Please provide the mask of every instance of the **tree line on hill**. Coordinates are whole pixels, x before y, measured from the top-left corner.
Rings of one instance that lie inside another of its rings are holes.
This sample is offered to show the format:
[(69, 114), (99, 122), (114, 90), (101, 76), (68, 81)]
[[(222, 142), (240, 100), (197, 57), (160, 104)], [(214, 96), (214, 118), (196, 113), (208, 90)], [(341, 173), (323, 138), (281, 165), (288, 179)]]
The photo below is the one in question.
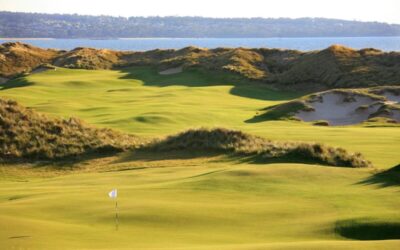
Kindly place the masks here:
[(43, 37), (58, 38), (120, 38), (149, 37), (196, 38), (200, 37), (219, 38), (235, 38), (252, 37), (256, 38), (277, 37), (308, 37), (385, 36), (400, 36), (400, 25), (375, 22), (365, 22), (320, 18), (300, 18), (296, 19), (284, 18), (215, 18), (193, 17), (131, 17), (93, 16), (70, 14), (48, 14), (13, 12), (1, 11), (0, 16), (0, 37), (22, 37), (39, 38)]

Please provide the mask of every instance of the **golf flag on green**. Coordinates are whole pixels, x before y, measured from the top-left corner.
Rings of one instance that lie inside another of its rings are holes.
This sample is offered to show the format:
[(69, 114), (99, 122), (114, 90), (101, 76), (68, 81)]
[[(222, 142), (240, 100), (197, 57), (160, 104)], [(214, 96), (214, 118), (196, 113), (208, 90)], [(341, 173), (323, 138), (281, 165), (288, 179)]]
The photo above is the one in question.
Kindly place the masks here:
[(113, 189), (113, 190), (108, 193), (110, 194), (108, 194), (110, 198), (115, 199), (117, 198), (117, 189)]
[(117, 189), (115, 189), (111, 190), (108, 194), (108, 195), (110, 198), (115, 200), (115, 229), (118, 230), (118, 207), (117, 198), (118, 192), (117, 194)]

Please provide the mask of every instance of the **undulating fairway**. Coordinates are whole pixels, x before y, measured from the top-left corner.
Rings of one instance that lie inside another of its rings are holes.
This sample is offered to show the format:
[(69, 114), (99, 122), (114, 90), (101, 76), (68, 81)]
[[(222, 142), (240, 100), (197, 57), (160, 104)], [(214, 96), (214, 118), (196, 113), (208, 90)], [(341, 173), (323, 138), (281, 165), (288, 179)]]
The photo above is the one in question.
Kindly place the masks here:
[[(226, 75), (213, 75), (193, 70), (174, 75), (159, 75), (155, 69), (142, 67), (122, 71), (74, 70), (61, 68), (17, 79), (0, 86), (0, 96), (17, 100), (21, 104), (51, 115), (64, 117), (75, 116), (89, 123), (147, 137), (158, 137), (195, 127), (226, 127), (277, 140), (314, 141), (363, 153), (374, 164), (374, 168), (359, 169), (288, 163), (270, 164), (256, 164), (223, 155), (189, 153), (160, 155), (125, 153), (119, 155), (69, 164), (5, 164), (0, 167), (0, 249), (255, 249), (400, 249), (400, 216), (399, 181), (379, 172), (388, 170), (400, 163), (400, 128), (355, 126), (335, 127), (317, 127), (303, 122), (287, 121), (249, 122), (263, 108), (296, 98), (301, 94), (272, 90), (260, 84), (243, 82)], [(118, 187), (119, 227), (116, 231), (114, 220), (114, 202), (107, 197), (107, 192)]]

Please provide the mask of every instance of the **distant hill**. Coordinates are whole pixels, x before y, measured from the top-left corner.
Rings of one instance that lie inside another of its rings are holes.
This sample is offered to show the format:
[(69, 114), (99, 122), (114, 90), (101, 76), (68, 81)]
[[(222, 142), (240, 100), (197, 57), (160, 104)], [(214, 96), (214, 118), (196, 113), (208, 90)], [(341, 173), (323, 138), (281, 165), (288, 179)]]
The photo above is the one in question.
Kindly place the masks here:
[(333, 36), (337, 37), (360, 36), (400, 36), (400, 25), (392, 25), (384, 23), (371, 22), (348, 21), (335, 19), (315, 18), (300, 18), (296, 19), (282, 18), (275, 19), (271, 18), (214, 18), (192, 17), (128, 17), (96, 16), (57, 14), (48, 14), (9, 12), (2, 11), (0, 15), (0, 37), (23, 37), (38, 38), (42, 37), (61, 38), (120, 38), (143, 37), (178, 37), (183, 38), (192, 37), (235, 38), (246, 37), (328, 37)]
[(119, 69), (124, 67), (141, 66), (149, 66), (154, 67), (161, 71), (174, 69), (187, 70), (197, 68), (209, 72), (228, 72), (243, 79), (261, 82), (273, 85), (279, 88), (318, 90), (337, 88), (344, 88), (365, 87), (400, 84), (400, 52), (383, 52), (372, 48), (368, 49), (356, 50), (338, 45), (333, 45), (326, 49), (318, 51), (304, 52), (295, 50), (230, 48), (207, 49), (194, 47), (188, 47), (178, 50), (154, 50), (142, 52), (130, 51), (116, 51), (104, 49), (82, 48), (77, 48), (70, 51), (44, 49), (17, 42), (0, 44), (0, 76), (4, 80), (26, 73), (39, 71), (42, 67), (51, 68), (51, 64), (59, 67), (85, 69)]

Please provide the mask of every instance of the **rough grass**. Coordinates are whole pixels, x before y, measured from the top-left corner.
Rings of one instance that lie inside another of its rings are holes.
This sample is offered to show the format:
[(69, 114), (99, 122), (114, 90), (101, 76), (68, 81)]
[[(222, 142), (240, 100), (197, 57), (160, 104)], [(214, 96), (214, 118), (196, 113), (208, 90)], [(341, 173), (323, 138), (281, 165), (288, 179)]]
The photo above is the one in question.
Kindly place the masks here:
[(315, 121), (314, 120), (313, 125), (318, 126), (329, 126), (329, 122), (325, 120), (317, 120), (319, 121)]
[[(109, 129), (98, 129), (85, 125), (79, 120), (71, 118), (67, 120), (51, 119), (19, 105), (14, 101), (10, 100), (0, 99), (0, 141), (2, 146), (0, 150), (0, 159), (5, 160), (26, 159), (24, 160), (61, 159), (93, 153), (101, 154), (121, 151), (128, 148), (134, 148), (139, 145), (139, 138), (122, 134)], [(170, 136), (163, 140), (156, 140), (148, 145), (143, 145), (140, 149), (147, 150), (163, 151), (180, 150), (217, 151), (225, 153), (233, 153), (239, 155), (247, 155), (258, 156), (265, 160), (290, 158), (298, 162), (308, 161), (336, 166), (353, 167), (366, 167), (371, 166), (370, 162), (365, 160), (361, 154), (349, 154), (345, 149), (328, 147), (321, 144), (273, 142), (260, 137), (250, 135), (239, 131), (220, 128), (206, 129), (189, 130), (176, 135)]]
[(54, 65), (68, 68), (91, 69), (109, 69), (119, 62), (119, 56), (121, 56), (122, 52), (113, 51), (105, 49), (101, 49), (83, 48), (79, 47), (74, 49), (59, 56), (53, 60)]
[(0, 45), (0, 76), (8, 78), (16, 76), (20, 74), (27, 73), (31, 71), (35, 68), (44, 63), (49, 63), (58, 55), (59, 51), (48, 49), (43, 49), (26, 44), (20, 43), (19, 42), (13, 43), (4, 43)]
[(283, 86), (298, 87), (306, 87), (312, 89), (313, 85), (326, 89), (339, 88), (368, 87), (383, 85), (399, 84), (400, 53), (385, 53), (374, 49), (372, 54), (370, 50), (356, 50), (338, 45), (334, 45), (324, 50), (316, 51), (304, 54), (292, 63), (293, 66), (279, 74), (275, 75), (271, 80), (277, 82)]
[(158, 70), (147, 67), (135, 67), (125, 71), (103, 70), (83, 70), (59, 68), (55, 71), (48, 71), (16, 79), (0, 87), (0, 95), (15, 100), (24, 105), (49, 115), (66, 118), (73, 116), (99, 127), (107, 127), (128, 133), (148, 137), (159, 137), (177, 133), (188, 128), (203, 127), (226, 127), (278, 141), (291, 141), (318, 142), (337, 147), (341, 147), (353, 152), (360, 152), (378, 168), (389, 168), (400, 161), (398, 154), (400, 135), (395, 124), (370, 123), (360, 126), (332, 127), (320, 127), (305, 123), (288, 120), (273, 120), (266, 122), (248, 122), (259, 110), (295, 99), (301, 95), (286, 91), (271, 90), (260, 84), (239, 83), (222, 74), (214, 75), (195, 70), (188, 70), (176, 75), (163, 76), (158, 74)]
[[(370, 115), (370, 118), (378, 118), (382, 117), (384, 118), (388, 118), (390, 119), (392, 115), (392, 111), (398, 110), (396, 111), (399, 111), (400, 110), (400, 106), (396, 105), (384, 104), (386, 105), (383, 105), (375, 112)], [(392, 119), (392, 121), (396, 122), (397, 121)]]
[(19, 43), (7, 43), (0, 47), (0, 60), (6, 62), (1, 64), (0, 71), (0, 76), (14, 76), (20, 73), (29, 72), (42, 63), (51, 63), (61, 67), (84, 69), (105, 69), (118, 68), (136, 65), (143, 65), (156, 67), (164, 69), (181, 66), (185, 69), (195, 67), (215, 73), (224, 71), (232, 73), (244, 79), (261, 81), (272, 84), (284, 89), (305, 89), (309, 90), (358, 87), (369, 87), (383, 85), (398, 85), (400, 77), (400, 53), (395, 52), (387, 53), (376, 50), (355, 50), (338, 45), (334, 45), (324, 50), (309, 52), (302, 52), (290, 50), (230, 48), (205, 49), (193, 47), (189, 47), (178, 50), (155, 50), (143, 52), (102, 50), (89, 48), (79, 48), (69, 51), (62, 51), (46, 50)]
[(79, 120), (74, 118), (66, 119), (53, 119), (21, 106), (14, 101), (0, 98), (0, 159), (6, 161), (18, 159), (31, 160), (40, 160), (61, 159), (93, 153), (99, 154), (120, 151), (129, 148), (133, 148), (139, 143), (139, 139), (135, 136), (125, 135), (109, 129), (99, 129), (86, 125)]
[[(398, 249), (400, 240), (362, 241), (346, 238), (335, 231), (336, 222), (352, 218), (378, 218), (379, 222), (391, 224), (399, 223), (399, 182), (394, 180), (385, 188), (378, 183), (389, 181), (387, 176), (365, 183), (376, 170), (371, 168), (358, 169), (287, 163), (255, 165), (222, 155), (189, 158), (192, 154), (180, 151), (175, 154), (188, 157), (174, 158), (174, 152), (168, 151), (161, 154), (147, 153), (143, 160), (129, 158), (131, 151), (117, 156), (78, 162), (87, 170), (84, 174), (76, 167), (69, 172), (57, 164), (46, 167), (28, 164), (0, 164), (0, 246), (5, 249), (78, 249), (294, 249), (374, 249)], [(281, 93), (250, 84), (234, 85), (227, 79), (217, 79), (188, 71), (172, 76), (159, 76), (157, 70), (136, 68), (129, 72), (58, 69), (24, 77), (11, 82), (6, 89), (0, 90), (1, 94), (42, 112), (63, 117), (76, 116), (96, 125), (113, 127), (131, 133), (157, 137), (178, 132), (188, 127), (205, 126), (225, 126), (279, 141), (313, 141), (361, 152), (379, 168), (389, 168), (399, 163), (400, 135), (398, 128), (350, 126), (344, 127), (321, 127), (286, 120), (252, 124), (244, 122), (262, 108), (296, 98), (288, 92)], [(106, 194), (113, 188), (119, 188), (118, 204), (120, 223), (119, 231), (114, 231), (115, 204)], [(145, 119), (147, 123), (137, 122), (136, 117), (161, 117), (166, 119)]]
[(389, 92), (395, 95), (400, 95), (400, 87), (398, 86), (381, 86), (379, 87), (374, 87), (369, 89), (369, 92), (373, 94), (380, 95), (384, 94), (385, 92)]
[(266, 161), (273, 159), (275, 160), (284, 159), (292, 159), (298, 162), (311, 162), (336, 166), (349, 167), (368, 167), (372, 165), (359, 153), (352, 154), (341, 148), (335, 148), (316, 143), (282, 142), (275, 142), (259, 137), (250, 135), (239, 131), (220, 128), (209, 129), (203, 128), (201, 129), (192, 129), (154, 142), (148, 146), (145, 146), (143, 149), (158, 151), (189, 150), (201, 151), (208, 150), (241, 155), (248, 155), (257, 156)]

